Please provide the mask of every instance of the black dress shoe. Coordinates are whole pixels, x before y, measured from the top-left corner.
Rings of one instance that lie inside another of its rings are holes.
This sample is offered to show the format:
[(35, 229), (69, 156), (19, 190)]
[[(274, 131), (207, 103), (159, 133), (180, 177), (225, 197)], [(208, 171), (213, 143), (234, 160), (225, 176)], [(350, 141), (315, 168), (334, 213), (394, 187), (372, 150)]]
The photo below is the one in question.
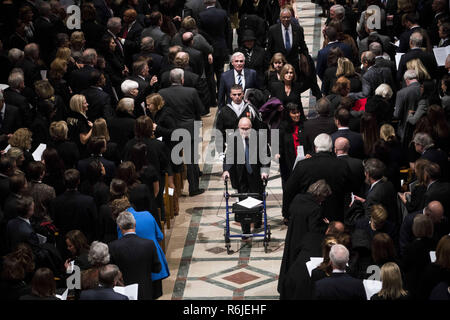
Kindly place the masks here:
[(324, 13), (321, 13), (317, 16), (327, 18), (328, 16), (328, 15)]
[(189, 193), (189, 196), (195, 196), (201, 194), (205, 192), (205, 189), (199, 189), (195, 191)]

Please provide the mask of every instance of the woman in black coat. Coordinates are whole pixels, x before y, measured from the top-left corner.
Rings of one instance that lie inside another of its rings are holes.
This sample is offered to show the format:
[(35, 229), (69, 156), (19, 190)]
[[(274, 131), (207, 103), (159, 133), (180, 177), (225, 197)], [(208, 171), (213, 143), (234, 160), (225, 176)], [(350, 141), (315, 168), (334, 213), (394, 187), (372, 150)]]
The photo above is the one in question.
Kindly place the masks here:
[(296, 74), (295, 69), (291, 64), (286, 64), (282, 69), (280, 75), (281, 82), (273, 82), (270, 89), (271, 97), (275, 97), (279, 99), (283, 104), (283, 106), (287, 106), (287, 104), (291, 102), (297, 104), (299, 107), (301, 121), (306, 119), (303, 108), (301, 100), (301, 84), (296, 81)]
[(112, 36), (107, 33), (102, 39), (100, 44), (99, 51), (103, 56), (107, 65), (105, 70), (111, 80), (113, 86), (116, 90), (116, 92), (120, 93), (120, 86), (124, 78), (124, 77), (128, 75), (129, 71), (125, 63), (123, 58), (118, 54), (118, 50), (117, 45)]
[(297, 104), (289, 103), (285, 106), (284, 113), (284, 120), (281, 122), (279, 130), (279, 153), (278, 157), (280, 162), (280, 168), (283, 187), (289, 177), (293, 169), (295, 161), (298, 155), (298, 148), (305, 145), (305, 137), (303, 131), (303, 122), (300, 118), (301, 110)]
[(119, 102), (117, 106), (115, 116), (107, 120), (108, 129), (110, 136), (110, 141), (117, 143), (118, 150), (123, 153), (123, 149), (128, 141), (134, 138), (134, 129), (136, 120), (133, 113), (134, 107), (134, 99), (130, 98), (122, 98)]
[(269, 67), (265, 74), (265, 78), (264, 89), (265, 91), (270, 92), (270, 89), (272, 82), (277, 82), (281, 81), (280, 74), (280, 73), (282, 69), (287, 63), (287, 61), (282, 53), (275, 53), (272, 57), (270, 63), (269, 62)]

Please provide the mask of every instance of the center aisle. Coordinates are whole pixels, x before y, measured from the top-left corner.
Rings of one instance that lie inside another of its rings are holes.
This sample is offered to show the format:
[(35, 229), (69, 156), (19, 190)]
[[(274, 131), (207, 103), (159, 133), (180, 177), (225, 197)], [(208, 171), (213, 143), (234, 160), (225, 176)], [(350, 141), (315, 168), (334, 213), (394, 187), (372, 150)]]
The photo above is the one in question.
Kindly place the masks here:
[[(217, 160), (215, 164), (200, 164), (203, 174), (200, 181), (200, 187), (207, 190), (204, 194), (194, 197), (180, 197), (180, 214), (172, 221), (172, 227), (168, 232), (168, 241), (166, 257), (169, 264), (171, 276), (163, 281), (163, 295), (159, 300), (233, 300), (278, 299), (277, 285), (286, 232), (286, 228), (282, 223), (281, 207), (282, 197), (281, 182), (278, 163), (272, 161), (270, 176), (267, 188), (268, 195), (267, 206), (268, 223), (271, 227), (272, 234), (268, 253), (264, 253), (263, 238), (258, 237), (247, 243), (235, 239), (231, 240), (231, 248), (235, 253), (227, 255), (224, 241), (225, 211), (224, 184), (221, 178), (222, 166)], [(325, 20), (317, 17), (321, 8), (307, 0), (297, 1), (297, 16), (305, 31), (305, 40), (314, 59), (320, 47), (321, 39), (321, 25)], [(211, 109), (211, 117), (203, 119), (203, 154), (210, 153), (214, 146), (207, 131), (213, 127), (217, 108)], [(311, 98), (309, 90), (302, 94), (302, 102), (307, 113), (307, 107), (315, 105), (315, 97)], [(234, 222), (234, 216), (230, 215), (231, 234), (241, 233), (240, 225)]]

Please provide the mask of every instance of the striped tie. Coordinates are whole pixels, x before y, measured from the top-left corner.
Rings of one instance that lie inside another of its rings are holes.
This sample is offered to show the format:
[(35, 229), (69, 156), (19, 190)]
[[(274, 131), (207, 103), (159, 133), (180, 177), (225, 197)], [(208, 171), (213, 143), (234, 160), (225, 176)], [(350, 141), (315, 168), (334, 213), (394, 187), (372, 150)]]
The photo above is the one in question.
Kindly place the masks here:
[(242, 74), (240, 73), (238, 73), (238, 86), (239, 84), (242, 88)]

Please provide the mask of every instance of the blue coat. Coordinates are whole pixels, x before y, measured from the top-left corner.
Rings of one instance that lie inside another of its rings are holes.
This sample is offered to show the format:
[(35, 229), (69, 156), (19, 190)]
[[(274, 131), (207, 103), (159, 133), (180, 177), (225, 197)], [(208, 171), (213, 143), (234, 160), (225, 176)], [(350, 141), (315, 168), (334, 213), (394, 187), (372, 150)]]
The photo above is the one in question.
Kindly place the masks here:
[[(161, 271), (158, 273), (152, 273), (152, 281), (163, 279), (168, 277), (170, 274), (167, 261), (164, 253), (158, 242), (159, 241), (163, 240), (163, 235), (159, 228), (157, 223), (152, 214), (147, 211), (136, 211), (131, 207), (126, 210), (132, 213), (136, 221), (136, 235), (141, 238), (148, 239), (153, 241), (156, 247), (158, 255), (161, 265)], [(122, 234), (119, 228), (118, 231), (118, 239), (122, 239)]]

